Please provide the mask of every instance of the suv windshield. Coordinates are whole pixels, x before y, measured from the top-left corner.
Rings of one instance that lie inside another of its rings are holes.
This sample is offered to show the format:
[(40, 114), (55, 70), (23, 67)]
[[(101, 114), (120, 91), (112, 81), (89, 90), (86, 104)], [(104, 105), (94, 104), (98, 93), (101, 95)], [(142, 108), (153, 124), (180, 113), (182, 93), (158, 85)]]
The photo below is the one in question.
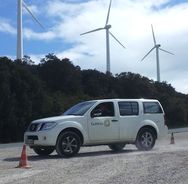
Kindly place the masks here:
[(77, 104), (69, 109), (62, 114), (65, 115), (76, 115), (80, 116), (79, 115), (81, 116), (85, 114), (96, 102), (97, 101), (86, 101), (88, 102), (84, 102)]

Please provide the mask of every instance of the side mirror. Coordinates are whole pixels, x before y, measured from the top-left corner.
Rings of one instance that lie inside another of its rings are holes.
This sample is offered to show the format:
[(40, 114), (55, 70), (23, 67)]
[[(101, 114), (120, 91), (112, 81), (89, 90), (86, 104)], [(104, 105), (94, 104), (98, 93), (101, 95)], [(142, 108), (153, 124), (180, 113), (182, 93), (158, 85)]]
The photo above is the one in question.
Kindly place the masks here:
[(91, 112), (91, 116), (92, 118), (96, 117), (100, 117), (102, 114), (101, 110), (100, 109), (96, 109)]

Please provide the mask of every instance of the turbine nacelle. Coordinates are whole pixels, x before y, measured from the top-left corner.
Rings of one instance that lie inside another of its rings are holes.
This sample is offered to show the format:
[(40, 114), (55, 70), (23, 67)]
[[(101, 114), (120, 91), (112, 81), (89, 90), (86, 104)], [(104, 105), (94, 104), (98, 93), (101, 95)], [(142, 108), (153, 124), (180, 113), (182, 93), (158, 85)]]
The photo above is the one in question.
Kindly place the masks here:
[(160, 44), (156, 44), (157, 49), (158, 48), (162, 46)]
[(107, 25), (103, 28), (105, 29), (109, 29), (113, 26), (110, 25)]

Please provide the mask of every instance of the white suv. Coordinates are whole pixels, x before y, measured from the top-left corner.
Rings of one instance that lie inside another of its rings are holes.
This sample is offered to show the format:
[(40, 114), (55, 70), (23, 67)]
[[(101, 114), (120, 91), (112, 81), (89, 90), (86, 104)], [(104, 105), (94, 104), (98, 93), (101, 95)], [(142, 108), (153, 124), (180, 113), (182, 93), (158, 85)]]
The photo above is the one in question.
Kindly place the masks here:
[(36, 120), (31, 123), (24, 135), (24, 140), (25, 144), (30, 146), (38, 155), (49, 155), (56, 149), (58, 155), (68, 157), (73, 156), (79, 152), (80, 146), (103, 145), (108, 145), (113, 151), (119, 151), (123, 149), (126, 144), (135, 144), (139, 150), (151, 150), (155, 144), (156, 139), (166, 136), (168, 130), (165, 124), (163, 108), (158, 100), (138, 99), (104, 99), (102, 100), (95, 100), (82, 102), (72, 107), (60, 116)]

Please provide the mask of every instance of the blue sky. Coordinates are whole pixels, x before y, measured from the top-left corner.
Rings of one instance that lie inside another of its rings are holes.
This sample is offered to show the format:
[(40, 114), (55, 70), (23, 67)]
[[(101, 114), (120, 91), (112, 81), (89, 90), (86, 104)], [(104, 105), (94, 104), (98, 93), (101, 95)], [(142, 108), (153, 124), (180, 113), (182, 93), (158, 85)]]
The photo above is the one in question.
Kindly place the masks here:
[[(140, 62), (141, 58), (153, 47), (153, 43), (151, 31), (151, 24), (153, 24), (157, 43), (161, 44), (162, 48), (174, 53), (174, 56), (164, 53), (160, 53), (161, 79), (170, 83), (179, 91), (188, 94), (188, 74), (187, 70), (188, 66), (188, 54), (187, 50), (188, 44), (188, 22), (186, 21), (188, 16), (188, 0), (157, 0), (113, 0), (110, 15), (109, 22), (112, 26), (110, 31), (127, 47), (124, 49), (112, 38), (110, 38), (111, 62), (111, 69), (113, 74), (124, 72), (129, 72), (138, 73), (156, 81), (156, 63), (155, 52), (153, 52), (142, 62)], [(79, 65), (83, 69), (96, 69), (105, 73), (106, 68), (105, 41), (105, 32), (102, 31), (80, 36), (81, 33), (104, 26), (106, 20), (107, 12), (109, 4), (109, 0), (24, 0), (27, 5), (44, 26), (45, 30), (41, 29), (33, 20), (29, 14), (23, 9), (24, 50), (24, 54), (30, 56), (37, 64), (40, 59), (49, 53), (55, 53), (59, 58), (69, 57), (75, 65)], [(17, 0), (0, 0), (0, 37), (1, 43), (0, 56), (7, 56), (15, 60), (16, 54), (17, 5)]]

